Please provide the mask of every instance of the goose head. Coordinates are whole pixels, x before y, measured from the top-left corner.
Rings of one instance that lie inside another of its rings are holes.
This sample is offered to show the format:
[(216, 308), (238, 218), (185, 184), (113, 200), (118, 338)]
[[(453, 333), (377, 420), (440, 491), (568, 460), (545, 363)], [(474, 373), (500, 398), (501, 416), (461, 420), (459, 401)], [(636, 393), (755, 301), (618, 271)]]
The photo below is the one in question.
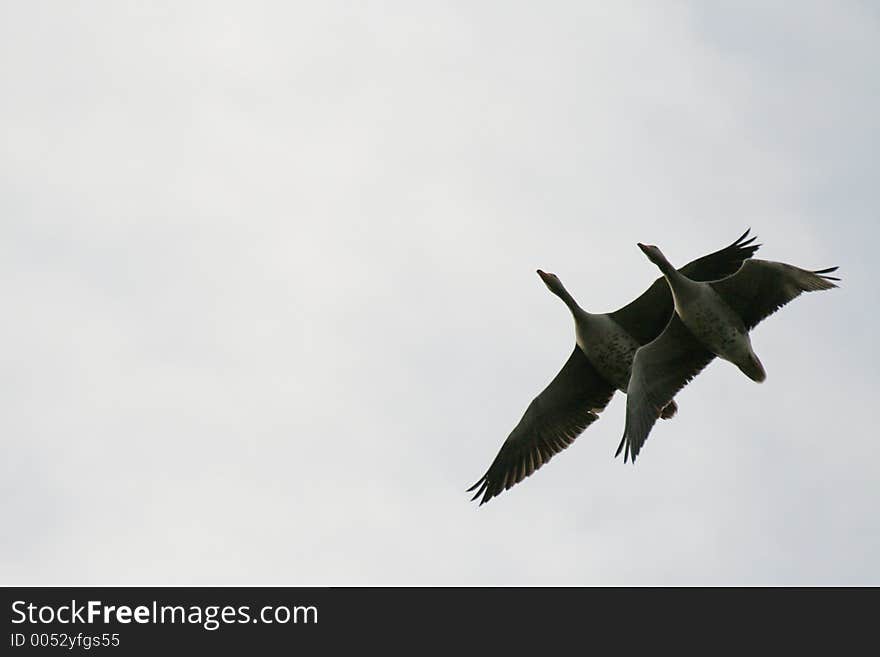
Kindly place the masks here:
[(567, 292), (556, 274), (548, 273), (538, 269), (537, 273), (549, 290), (558, 296), (561, 296)]
[(549, 290), (563, 301), (574, 314), (582, 313), (583, 312), (573, 298), (564, 287), (557, 275), (545, 272), (539, 269), (537, 273)]
[(653, 263), (665, 274), (673, 272), (674, 268), (656, 245), (649, 245), (638, 243), (637, 245), (652, 263)]
[(666, 259), (660, 250), (656, 245), (649, 245), (638, 243), (637, 245), (647, 257), (652, 262), (658, 266), (666, 262)]

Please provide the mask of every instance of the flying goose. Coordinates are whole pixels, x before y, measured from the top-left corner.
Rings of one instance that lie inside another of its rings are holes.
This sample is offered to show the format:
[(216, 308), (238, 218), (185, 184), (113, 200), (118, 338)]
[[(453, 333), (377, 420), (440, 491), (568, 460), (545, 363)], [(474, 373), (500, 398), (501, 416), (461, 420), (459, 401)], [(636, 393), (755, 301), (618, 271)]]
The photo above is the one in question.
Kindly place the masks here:
[[(572, 442), (594, 421), (609, 402), (616, 389), (626, 392), (633, 356), (640, 345), (648, 343), (660, 334), (673, 311), (673, 298), (663, 277), (658, 278), (641, 296), (615, 312), (604, 314), (591, 314), (581, 309), (556, 275), (537, 270), (539, 276), (551, 292), (562, 299), (573, 315), (575, 323), (576, 344), (568, 360), (553, 380), (529, 405), (520, 421), (509, 435), (487, 471), (467, 492), (477, 491), (471, 499), (481, 498), (480, 506), (531, 474)], [(693, 261), (682, 268), (683, 274), (695, 280), (714, 280), (734, 273), (759, 247), (747, 231), (727, 247)], [(672, 417), (677, 407), (670, 398), (662, 417)]]
[(661, 335), (636, 351), (627, 391), (627, 408), (624, 434), (615, 456), (625, 449), (624, 462), (630, 456), (634, 462), (651, 429), (667, 404), (681, 389), (717, 356), (734, 364), (750, 379), (760, 383), (767, 377), (764, 368), (752, 347), (748, 332), (764, 319), (804, 292), (832, 289), (840, 278), (829, 276), (838, 267), (809, 271), (784, 263), (753, 259), (745, 261), (735, 274), (715, 281), (699, 282), (688, 276), (684, 270), (676, 271), (657, 246), (637, 244), (649, 259), (658, 266), (672, 291), (675, 311)]

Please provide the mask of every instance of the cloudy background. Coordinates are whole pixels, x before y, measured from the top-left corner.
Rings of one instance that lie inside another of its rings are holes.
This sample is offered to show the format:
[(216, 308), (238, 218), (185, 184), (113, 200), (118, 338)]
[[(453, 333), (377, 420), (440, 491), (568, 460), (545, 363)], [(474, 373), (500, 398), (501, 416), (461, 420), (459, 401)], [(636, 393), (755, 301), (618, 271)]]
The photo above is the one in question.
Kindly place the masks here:
[[(0, 5), (0, 223), (2, 439), (0, 577), (8, 584), (880, 584), (880, 443), (874, 419), (878, 386), (877, 291), (880, 12), (869, 2), (727, 3), (312, 2), (308, 3), (5, 2)], [(558, 370), (574, 344), (571, 319), (534, 273), (537, 266), (558, 273), (586, 309), (606, 312), (634, 298), (658, 273), (634, 245), (654, 241), (678, 264), (731, 242), (749, 225), (760, 236), (761, 256), (813, 268), (841, 265), (843, 288), (802, 297), (756, 329), (752, 340), (770, 375), (759, 387), (726, 362), (715, 363), (679, 396), (680, 416), (657, 427), (635, 468), (611, 458), (622, 433), (625, 397), (618, 395), (596, 423), (569, 449), (532, 477), (478, 510), (463, 491), (481, 475), (530, 400)]]

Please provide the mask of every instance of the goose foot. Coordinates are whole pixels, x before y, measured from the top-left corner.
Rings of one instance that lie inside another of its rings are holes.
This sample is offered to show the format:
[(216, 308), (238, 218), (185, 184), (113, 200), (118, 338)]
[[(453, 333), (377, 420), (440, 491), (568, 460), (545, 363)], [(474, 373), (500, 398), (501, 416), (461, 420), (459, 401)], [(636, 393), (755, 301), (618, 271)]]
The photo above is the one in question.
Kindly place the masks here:
[(663, 419), (669, 419), (673, 417), (676, 413), (678, 409), (676, 402), (673, 400), (668, 403), (662, 410), (660, 416)]

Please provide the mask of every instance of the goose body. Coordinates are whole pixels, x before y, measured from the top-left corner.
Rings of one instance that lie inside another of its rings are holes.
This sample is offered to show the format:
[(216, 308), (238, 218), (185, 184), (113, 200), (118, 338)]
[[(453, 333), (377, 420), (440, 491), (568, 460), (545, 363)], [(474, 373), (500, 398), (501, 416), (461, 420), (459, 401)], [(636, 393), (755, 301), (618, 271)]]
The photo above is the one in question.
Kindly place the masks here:
[(728, 360), (754, 381), (761, 382), (766, 378), (766, 373), (752, 346), (749, 331), (771, 314), (804, 292), (832, 289), (840, 279), (828, 275), (838, 267), (809, 271), (783, 263), (753, 259), (745, 261), (735, 274), (718, 280), (705, 282), (695, 281), (673, 268), (657, 247), (638, 244), (643, 251), (662, 271), (674, 298), (674, 311), (666, 327), (658, 337), (639, 348), (635, 355), (627, 391), (626, 426), (616, 454), (624, 450), (624, 460), (635, 459), (666, 403), (716, 357)]
[(633, 357), (636, 351), (642, 345), (607, 314), (591, 314), (583, 312), (575, 317), (577, 346), (582, 350), (600, 375), (617, 389), (625, 393), (629, 382)]
[(675, 311), (683, 323), (700, 342), (716, 356), (733, 363), (751, 379), (760, 382), (766, 378), (766, 374), (752, 346), (748, 331), (739, 315), (727, 304), (710, 283), (693, 281), (676, 272), (667, 277), (673, 295)]
[[(529, 405), (518, 424), (512, 430), (486, 472), (468, 491), (476, 491), (472, 499), (480, 499), (481, 505), (528, 476), (569, 445), (596, 419), (618, 389), (626, 392), (630, 383), (633, 359), (639, 348), (657, 337), (662, 331), (674, 309), (673, 295), (663, 277), (659, 278), (639, 297), (617, 311), (602, 314), (588, 313), (579, 306), (556, 275), (537, 270), (538, 274), (549, 290), (563, 301), (573, 316), (575, 325), (575, 346), (567, 361), (557, 375)], [(734, 242), (724, 248), (688, 263), (681, 271), (690, 279), (703, 281), (716, 279), (734, 273), (758, 248), (748, 230)], [(677, 408), (671, 397), (661, 410), (660, 417), (671, 418)]]

